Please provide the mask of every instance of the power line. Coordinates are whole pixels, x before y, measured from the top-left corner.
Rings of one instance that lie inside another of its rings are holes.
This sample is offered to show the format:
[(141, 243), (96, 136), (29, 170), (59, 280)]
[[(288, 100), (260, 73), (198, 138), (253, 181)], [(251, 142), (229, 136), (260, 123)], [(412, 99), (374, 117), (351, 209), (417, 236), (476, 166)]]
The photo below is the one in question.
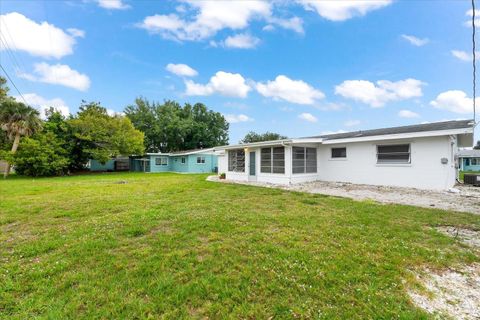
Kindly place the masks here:
[(2, 65), (0, 63), (0, 67), (3, 71), (12, 85), (13, 85), (16, 90), (25, 103), (25, 104), (29, 105), (28, 104), (26, 100), (21, 93), (9, 75)]
[(473, 28), (472, 37), (472, 48), (473, 60), (472, 58), (473, 64), (473, 115), (474, 123), (476, 123), (476, 51), (475, 34), (476, 30), (475, 23), (475, 0), (471, 0), (472, 6), (472, 30)]

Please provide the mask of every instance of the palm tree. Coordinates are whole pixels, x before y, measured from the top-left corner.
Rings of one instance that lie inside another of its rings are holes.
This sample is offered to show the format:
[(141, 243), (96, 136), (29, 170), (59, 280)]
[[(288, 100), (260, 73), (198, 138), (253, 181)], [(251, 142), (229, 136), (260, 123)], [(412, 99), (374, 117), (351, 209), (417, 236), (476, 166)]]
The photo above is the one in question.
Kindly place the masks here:
[[(0, 105), (0, 128), (6, 132), (7, 136), (13, 143), (11, 153), (14, 154), (17, 150), (21, 136), (29, 136), (42, 128), (42, 122), (39, 116), (39, 112), (35, 109), (22, 103), (16, 101), (12, 99), (5, 99)], [(4, 174), (4, 178), (6, 178), (10, 171), (10, 163), (7, 164)]]

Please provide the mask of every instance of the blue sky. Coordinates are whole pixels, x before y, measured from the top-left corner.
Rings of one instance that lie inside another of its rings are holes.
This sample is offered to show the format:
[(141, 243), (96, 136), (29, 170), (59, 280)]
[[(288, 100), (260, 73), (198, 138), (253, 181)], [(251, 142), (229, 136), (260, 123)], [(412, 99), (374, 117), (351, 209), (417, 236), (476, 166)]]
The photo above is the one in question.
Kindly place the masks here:
[[(235, 143), (249, 131), (274, 131), (292, 137), (313, 135), (328, 132), (347, 131), (472, 117), (471, 30), (468, 26), (470, 1), (401, 1), (379, 0), (351, 1), (205, 1), (11, 1), (1, 0), (0, 61), (26, 100), (39, 108), (52, 104), (65, 112), (76, 112), (81, 100), (99, 101), (110, 110), (120, 112), (138, 96), (158, 101), (170, 99), (182, 102), (203, 102), (210, 108), (225, 114), (230, 123), (230, 142)], [(13, 95), (18, 95), (11, 85)]]

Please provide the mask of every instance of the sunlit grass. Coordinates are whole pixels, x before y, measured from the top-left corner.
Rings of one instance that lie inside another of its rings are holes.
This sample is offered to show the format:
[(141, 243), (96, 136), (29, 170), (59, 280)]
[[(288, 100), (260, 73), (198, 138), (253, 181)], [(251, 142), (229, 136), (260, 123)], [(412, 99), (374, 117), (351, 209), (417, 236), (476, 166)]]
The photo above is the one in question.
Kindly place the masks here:
[(430, 228), (436, 225), (467, 225), (480, 228), (480, 216), (404, 206), (386, 205), (264, 188), (207, 182), (204, 175), (157, 174), (128, 173), (40, 179), (15, 178), (0, 182), (0, 319), (17, 319), (46, 318), (51, 319), (86, 318), (132, 319), (137, 318), (281, 318), (314, 318), (337, 319), (396, 318), (409, 319), (428, 318), (426, 314), (409, 303), (406, 289), (415, 283), (410, 271), (427, 265), (435, 269), (479, 260), (470, 250)]

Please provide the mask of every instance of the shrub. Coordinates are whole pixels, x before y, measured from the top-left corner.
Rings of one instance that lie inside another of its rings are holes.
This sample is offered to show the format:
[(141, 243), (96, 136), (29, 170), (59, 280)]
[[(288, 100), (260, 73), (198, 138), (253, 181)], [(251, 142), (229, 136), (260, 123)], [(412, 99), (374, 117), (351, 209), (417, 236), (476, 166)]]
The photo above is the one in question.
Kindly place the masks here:
[(69, 159), (67, 151), (63, 148), (62, 143), (51, 131), (37, 134), (30, 138), (24, 138), (21, 142), (16, 154), (12, 156), (12, 160), (16, 173), (20, 175), (35, 176), (47, 176), (62, 175), (68, 172)]

